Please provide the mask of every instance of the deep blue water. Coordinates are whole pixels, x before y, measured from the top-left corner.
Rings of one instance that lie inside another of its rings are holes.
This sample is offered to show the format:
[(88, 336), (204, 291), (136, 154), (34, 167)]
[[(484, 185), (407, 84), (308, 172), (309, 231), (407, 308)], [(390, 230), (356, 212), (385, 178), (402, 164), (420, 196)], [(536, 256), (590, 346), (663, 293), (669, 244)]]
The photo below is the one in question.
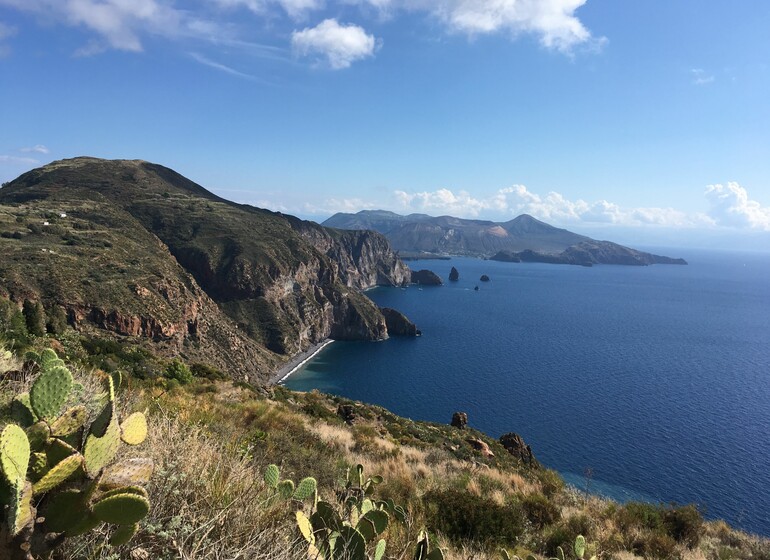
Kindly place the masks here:
[[(501, 263), (462, 258), (409, 263), (413, 269), (430, 268), (446, 279), (453, 264), (460, 271), (460, 281), (439, 287), (380, 288), (367, 292), (379, 305), (397, 308), (408, 315), (424, 333), (417, 339), (394, 338), (380, 343), (335, 342), (288, 380), (287, 386), (300, 390), (317, 389), (384, 406), (396, 413), (416, 419), (449, 422), (453, 411), (467, 411), (470, 425), (494, 436), (510, 431), (519, 432), (532, 447), (537, 458), (582, 488), (586, 469), (592, 469), (591, 489), (616, 498), (699, 504), (707, 514), (759, 534), (770, 535), (770, 255), (666, 250), (666, 254), (687, 258), (690, 266), (596, 267)], [(478, 282), (482, 273), (492, 277), (489, 283)]]

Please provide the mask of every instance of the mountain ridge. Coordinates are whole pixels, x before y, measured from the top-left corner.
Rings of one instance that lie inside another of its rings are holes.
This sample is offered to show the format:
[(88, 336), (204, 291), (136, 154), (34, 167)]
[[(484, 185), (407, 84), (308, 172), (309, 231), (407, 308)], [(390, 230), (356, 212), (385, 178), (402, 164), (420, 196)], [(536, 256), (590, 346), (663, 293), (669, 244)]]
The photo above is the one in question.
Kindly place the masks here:
[(354, 214), (338, 213), (323, 222), (323, 226), (344, 229), (369, 229), (384, 234), (400, 254), (417, 257), (421, 254), (472, 256), (512, 262), (526, 261), (584, 265), (603, 264), (645, 265), (654, 264), (687, 264), (684, 260), (646, 253), (608, 241), (600, 241), (546, 223), (527, 214), (520, 215), (506, 222), (498, 222), (444, 216), (432, 217), (422, 214), (400, 215), (389, 211), (373, 210), (364, 210)]
[(388, 337), (385, 316), (360, 290), (377, 285), (401, 285), (409, 281), (410, 271), (393, 252), (384, 236), (374, 232), (342, 232), (270, 211), (227, 201), (169, 168), (140, 160), (105, 160), (85, 157), (57, 161), (26, 173), (0, 188), (0, 247), (5, 257), (0, 263), (0, 294), (19, 303), (27, 299), (63, 309), (71, 325), (87, 330), (150, 342), (155, 349), (170, 355), (177, 353), (264, 380), (287, 358), (326, 338), (375, 340)]

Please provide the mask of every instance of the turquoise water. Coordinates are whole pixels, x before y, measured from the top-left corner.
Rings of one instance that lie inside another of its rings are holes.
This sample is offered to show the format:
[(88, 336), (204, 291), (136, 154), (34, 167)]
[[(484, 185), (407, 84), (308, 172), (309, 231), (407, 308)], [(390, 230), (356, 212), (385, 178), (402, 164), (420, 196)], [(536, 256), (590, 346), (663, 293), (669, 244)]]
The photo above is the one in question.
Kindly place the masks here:
[[(616, 498), (699, 504), (708, 517), (720, 518), (755, 533), (770, 535), (770, 255), (669, 251), (664, 253), (686, 258), (691, 265), (642, 267), (600, 266), (589, 268), (541, 264), (512, 264), (461, 258), (410, 263), (413, 269), (430, 268), (446, 279), (452, 265), (458, 267), (461, 281), (440, 287), (378, 288), (367, 293), (379, 304), (405, 312), (424, 333), (417, 339), (394, 338), (380, 343), (335, 342), (288, 380), (287, 387), (300, 390), (317, 389), (384, 406), (397, 413), (414, 419), (448, 422), (454, 411), (466, 411), (473, 426), (494, 436), (510, 431), (521, 433), (540, 461), (561, 472), (578, 487), (585, 487), (584, 472), (591, 468), (591, 489)], [(482, 273), (492, 277), (489, 283), (478, 282)]]

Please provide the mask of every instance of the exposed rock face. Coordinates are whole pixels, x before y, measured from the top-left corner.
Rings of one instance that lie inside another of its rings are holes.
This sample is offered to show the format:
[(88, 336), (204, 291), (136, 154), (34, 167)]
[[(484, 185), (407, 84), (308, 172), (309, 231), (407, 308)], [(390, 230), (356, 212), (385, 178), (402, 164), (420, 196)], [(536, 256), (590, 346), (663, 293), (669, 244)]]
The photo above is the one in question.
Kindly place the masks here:
[(485, 274), (481, 276), (480, 279), (481, 282), (489, 282), (490, 280), (489, 276)]
[(464, 429), (467, 425), (468, 421), (468, 417), (467, 413), (463, 412), (454, 412), (451, 421), (451, 426), (456, 427), (460, 429)]
[(534, 457), (532, 452), (530, 446), (526, 444), (521, 436), (515, 433), (506, 433), (499, 438), (501, 445), (512, 455), (518, 459), (524, 464), (535, 468), (539, 467), (539, 463)]
[(427, 269), (423, 269), (418, 271), (411, 271), (411, 283), (415, 284), (426, 285), (438, 286), (443, 284), (441, 278), (433, 272)]
[(494, 456), (494, 454), (489, 447), (487, 443), (479, 439), (471, 438), (466, 440), (469, 444), (483, 456), (489, 458)]
[(459, 280), (459, 273), (457, 269), (453, 266), (451, 269), (448, 279), (453, 282)]
[(379, 308), (384, 317), (386, 322), (387, 332), (389, 336), (418, 336), (422, 333), (417, 329), (415, 324), (410, 321), (405, 315), (394, 309), (390, 308)]
[(41, 215), (63, 216), (55, 219), (54, 228), (40, 233), (26, 229), (16, 238), (0, 239), (0, 294), (19, 302), (27, 299), (64, 307), (70, 323), (82, 331), (125, 336), (152, 343), (154, 352), (210, 363), (220, 368), (263, 379), (286, 358), (326, 338), (376, 340), (388, 337), (385, 318), (376, 305), (358, 290), (376, 285), (404, 285), (411, 280), (410, 270), (398, 258), (382, 235), (372, 232), (352, 232), (333, 230), (288, 216), (226, 201), (169, 169), (142, 161), (108, 161), (88, 158), (58, 161), (27, 173), (0, 189), (0, 222), (21, 223)]
[(356, 419), (356, 415), (353, 406), (349, 404), (339, 404), (337, 410), (337, 415), (347, 423), (347, 424), (352, 425)]

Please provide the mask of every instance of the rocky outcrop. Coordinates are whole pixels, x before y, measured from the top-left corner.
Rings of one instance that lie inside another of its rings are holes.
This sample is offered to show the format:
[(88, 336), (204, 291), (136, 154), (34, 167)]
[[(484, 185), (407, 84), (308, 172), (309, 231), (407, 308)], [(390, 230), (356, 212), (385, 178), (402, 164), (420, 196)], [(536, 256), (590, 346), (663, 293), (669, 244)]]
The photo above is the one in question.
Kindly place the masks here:
[(449, 281), (455, 282), (459, 280), (459, 273), (457, 269), (453, 266), (450, 271), (448, 279), (449, 279)]
[(353, 424), (357, 416), (353, 406), (349, 404), (339, 404), (336, 412), (339, 417), (345, 422), (349, 425)]
[(421, 332), (417, 329), (415, 324), (410, 321), (403, 313), (391, 308), (379, 308), (385, 319), (388, 336), (410, 336), (412, 337), (421, 335)]
[(454, 412), (451, 421), (451, 426), (456, 427), (460, 429), (464, 429), (467, 425), (468, 421), (468, 417), (467, 413), (463, 412)]
[(482, 276), (481, 274), (480, 281), (483, 282), (488, 282), (490, 281), (490, 277), (488, 275), (484, 274)]
[(411, 283), (415, 284), (431, 286), (438, 286), (443, 284), (441, 278), (433, 272), (427, 269), (423, 269), (418, 271), (411, 271)]
[(539, 467), (539, 464), (533, 455), (530, 446), (526, 444), (520, 435), (511, 432), (503, 435), (499, 438), (500, 443), (508, 452), (527, 466), (535, 467)]
[(498, 252), (489, 259), (502, 262), (512, 262), (517, 263), (521, 262), (521, 259), (517, 253), (511, 251), (503, 250)]
[(465, 441), (468, 443), (477, 451), (484, 457), (491, 458), (495, 456), (487, 443), (479, 439), (475, 438), (470, 438)]

